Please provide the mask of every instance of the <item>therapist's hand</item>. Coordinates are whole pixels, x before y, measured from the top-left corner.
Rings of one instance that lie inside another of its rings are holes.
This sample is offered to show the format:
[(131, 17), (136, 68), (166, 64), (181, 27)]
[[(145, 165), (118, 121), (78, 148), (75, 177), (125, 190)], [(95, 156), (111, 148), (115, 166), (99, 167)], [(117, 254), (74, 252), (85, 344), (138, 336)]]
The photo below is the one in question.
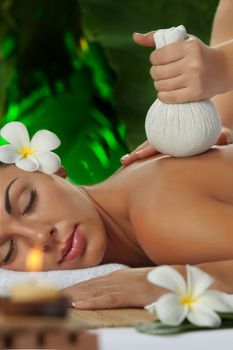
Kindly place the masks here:
[[(152, 65), (149, 73), (154, 81), (155, 88), (158, 92), (158, 98), (165, 103), (183, 103), (191, 101), (197, 101), (211, 98), (215, 95), (227, 91), (227, 86), (226, 82), (228, 78), (228, 73), (221, 47), (211, 47), (204, 44), (199, 38), (190, 35), (186, 40), (176, 42), (155, 50), (150, 54), (150, 61)], [(146, 34), (134, 33), (133, 39), (139, 46), (155, 46), (153, 36), (155, 32), (150, 32)]]
[(160, 154), (159, 150), (158, 152), (147, 140), (140, 145), (133, 151), (130, 153), (123, 156), (120, 160), (122, 164), (126, 166), (132, 163), (137, 160), (149, 158), (151, 156), (155, 155)]
[[(129, 165), (135, 161), (142, 159), (145, 159), (151, 156), (159, 154), (160, 152), (153, 147), (147, 140), (140, 145), (133, 151), (131, 153), (124, 156), (120, 159), (121, 163), (125, 166)], [(220, 135), (216, 143), (216, 145), (225, 146), (223, 145), (228, 145), (233, 143), (233, 132), (230, 128), (223, 127)]]
[(118, 270), (106, 275), (88, 280), (67, 288), (63, 289), (64, 293), (69, 296), (73, 303), (73, 307), (79, 309), (106, 309), (119, 308), (138, 307), (142, 307), (153, 302), (167, 290), (163, 288), (158, 287), (148, 282), (146, 276), (154, 267), (150, 268), (127, 268)]

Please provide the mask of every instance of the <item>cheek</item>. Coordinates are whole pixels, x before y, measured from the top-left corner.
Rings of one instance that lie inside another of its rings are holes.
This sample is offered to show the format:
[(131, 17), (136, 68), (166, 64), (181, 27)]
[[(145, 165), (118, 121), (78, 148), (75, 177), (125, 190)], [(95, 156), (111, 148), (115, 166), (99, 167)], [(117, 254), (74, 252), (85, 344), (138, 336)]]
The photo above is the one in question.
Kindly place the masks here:
[[(17, 246), (15, 256), (13, 260), (10, 264), (6, 266), (7, 269), (17, 271), (27, 271), (26, 264), (26, 259), (27, 257), (30, 252), (31, 246), (26, 243), (27, 242), (17, 240)], [(55, 261), (57, 259), (56, 258), (53, 253), (55, 252), (51, 252), (49, 253), (44, 253), (43, 260), (43, 266), (40, 271), (44, 271), (56, 269), (57, 265)]]
[(51, 224), (54, 224), (62, 218), (67, 217), (68, 219), (67, 213), (72, 215), (73, 211), (72, 200), (72, 195), (70, 196), (66, 191), (62, 190), (58, 187), (52, 184), (49, 186), (41, 187), (38, 194), (38, 204), (36, 209), (36, 213), (41, 221), (45, 220), (51, 221)]
[(83, 232), (86, 237), (87, 241), (87, 245), (85, 254), (84, 259), (84, 263), (86, 267), (91, 266), (95, 266), (100, 264), (104, 256), (107, 246), (107, 236), (102, 221), (97, 217), (95, 221), (90, 222), (90, 221), (83, 225)]
[(94, 217), (96, 217), (96, 213), (95, 209), (89, 199), (77, 188), (76, 188), (66, 180), (60, 178), (56, 178), (42, 184), (40, 188), (41, 208), (44, 216), (49, 214), (52, 220), (54, 218), (60, 220), (60, 218), (76, 218), (80, 223), (84, 220), (90, 220)]
[(59, 218), (60, 215), (64, 216), (64, 213), (69, 216), (73, 216), (74, 214), (78, 214), (89, 209), (84, 197), (84, 200), (75, 189), (76, 188), (70, 187), (70, 183), (59, 183), (55, 182), (46, 187), (41, 188), (41, 207), (44, 213)]

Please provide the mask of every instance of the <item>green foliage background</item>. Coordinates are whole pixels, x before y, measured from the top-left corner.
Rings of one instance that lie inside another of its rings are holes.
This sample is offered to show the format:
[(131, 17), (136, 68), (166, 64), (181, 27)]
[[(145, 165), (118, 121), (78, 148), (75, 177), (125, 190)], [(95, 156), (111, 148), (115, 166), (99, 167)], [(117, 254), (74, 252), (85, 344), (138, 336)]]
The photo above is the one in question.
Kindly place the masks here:
[(218, 0), (76, 0), (0, 0), (0, 127), (10, 121), (21, 121), (28, 127), (31, 135), (39, 129), (44, 128), (56, 133), (62, 138), (62, 144), (58, 151), (72, 181), (88, 184), (99, 182), (109, 176), (120, 167), (120, 157), (145, 140), (144, 121), (148, 109), (157, 96), (149, 73), (150, 67), (149, 56), (153, 48), (138, 47), (132, 40), (133, 31), (145, 33), (152, 30), (184, 24), (188, 32), (208, 43), (214, 15)]
[(187, 32), (199, 37), (208, 45), (214, 15), (219, 1), (217, 0), (107, 0), (80, 0), (81, 4), (84, 28), (87, 34), (94, 39), (99, 41), (106, 50), (110, 63), (117, 73), (118, 79), (116, 90), (118, 105), (117, 105), (119, 117), (126, 123), (127, 129), (127, 139), (130, 149), (132, 149), (145, 139), (144, 126), (144, 121), (147, 110), (156, 97), (156, 93), (153, 87), (153, 83), (149, 75), (150, 64), (148, 58), (152, 48), (142, 48), (133, 43), (132, 38), (132, 32), (138, 32), (145, 33), (152, 30), (162, 28), (166, 28), (182, 24), (186, 26)]

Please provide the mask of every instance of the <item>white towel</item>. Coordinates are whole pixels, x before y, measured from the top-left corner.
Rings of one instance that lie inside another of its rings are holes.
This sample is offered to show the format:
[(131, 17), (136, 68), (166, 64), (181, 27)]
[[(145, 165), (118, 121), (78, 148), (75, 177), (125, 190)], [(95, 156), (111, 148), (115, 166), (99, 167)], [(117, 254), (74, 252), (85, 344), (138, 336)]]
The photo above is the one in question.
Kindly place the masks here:
[(46, 280), (54, 282), (58, 287), (60, 289), (62, 289), (78, 283), (82, 281), (88, 280), (92, 278), (108, 274), (108, 273), (124, 268), (128, 268), (128, 266), (120, 264), (106, 264), (84, 269), (70, 270), (59, 270), (39, 272), (23, 272), (0, 269), (0, 296), (8, 296), (12, 285), (18, 282), (29, 281), (34, 279), (39, 280)]

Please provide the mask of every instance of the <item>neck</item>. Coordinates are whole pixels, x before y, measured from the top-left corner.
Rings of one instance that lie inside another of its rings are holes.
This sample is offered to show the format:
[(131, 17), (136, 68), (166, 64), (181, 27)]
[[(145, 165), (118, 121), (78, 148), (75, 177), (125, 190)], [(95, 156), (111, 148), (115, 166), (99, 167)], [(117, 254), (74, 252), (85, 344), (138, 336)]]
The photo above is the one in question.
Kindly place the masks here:
[(120, 263), (128, 265), (132, 267), (142, 266), (146, 266), (150, 265), (150, 260), (146, 256), (135, 237), (130, 220), (130, 213), (129, 211), (131, 199), (131, 186), (127, 186), (123, 181), (118, 181), (116, 175), (99, 184), (92, 186), (84, 186), (80, 187), (92, 201), (104, 225), (107, 239), (107, 246), (104, 257), (101, 264), (112, 263)]

